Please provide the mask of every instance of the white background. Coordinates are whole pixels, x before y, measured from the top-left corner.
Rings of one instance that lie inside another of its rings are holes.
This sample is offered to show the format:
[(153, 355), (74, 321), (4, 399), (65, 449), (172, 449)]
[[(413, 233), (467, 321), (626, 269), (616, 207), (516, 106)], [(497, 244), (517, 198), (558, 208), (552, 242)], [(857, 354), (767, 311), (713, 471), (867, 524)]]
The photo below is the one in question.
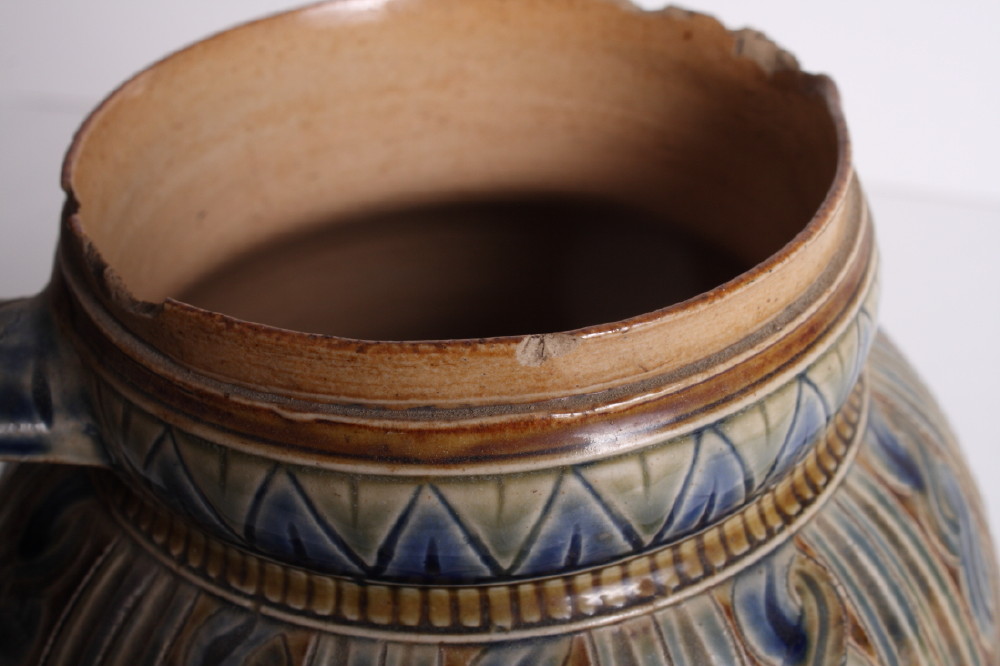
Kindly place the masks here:
[[(874, 207), (883, 258), (883, 324), (933, 388), (964, 445), (989, 507), (994, 534), (1000, 534), (1000, 437), (996, 436), (1000, 363), (1000, 257), (1000, 81), (996, 29), (1000, 22), (1000, 1), (960, 0), (947, 5), (896, 0), (840, 0), (831, 3), (796, 0), (703, 0), (690, 8), (712, 13), (731, 27), (751, 26), (760, 29), (798, 56), (805, 70), (830, 73), (839, 84), (854, 142), (855, 161)], [(123, 79), (170, 51), (234, 23), (296, 5), (278, 0), (1, 0), (0, 5), (0, 298), (32, 293), (41, 288), (48, 276), (62, 198), (58, 186), (59, 163), (75, 128), (90, 109)]]

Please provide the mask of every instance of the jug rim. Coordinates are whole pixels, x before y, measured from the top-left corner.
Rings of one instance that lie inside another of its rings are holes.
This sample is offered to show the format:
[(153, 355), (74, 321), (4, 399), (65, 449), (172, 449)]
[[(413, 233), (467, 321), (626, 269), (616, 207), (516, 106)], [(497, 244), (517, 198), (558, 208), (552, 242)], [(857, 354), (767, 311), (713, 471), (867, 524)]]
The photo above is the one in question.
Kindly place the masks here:
[[(277, 402), (300, 401), (331, 406), (359, 405), (389, 412), (427, 406), (460, 412), (509, 410), (512, 405), (534, 405), (588, 395), (587, 403), (626, 404), (635, 398), (696, 385), (732, 370), (746, 359), (763, 356), (783, 339), (804, 338), (789, 347), (807, 347), (824, 335), (831, 321), (817, 322), (814, 315), (826, 305), (840, 313), (870, 271), (871, 244), (860, 191), (851, 165), (850, 144), (835, 85), (827, 77), (793, 72), (800, 94), (820, 96), (836, 136), (836, 163), (833, 179), (816, 213), (783, 247), (747, 271), (695, 297), (622, 320), (551, 333), (450, 340), (371, 341), (289, 330), (236, 319), (170, 298), (154, 303), (137, 299), (85, 233), (76, 183), (81, 155), (94, 128), (110, 107), (139, 90), (145, 75), (195, 49), (225, 48), (237, 35), (315, 16), (334, 6), (349, 21), (352, 5), (370, 12), (372, 4), (333, 1), (268, 17), (217, 35), (166, 58), (124, 84), (96, 109), (77, 133), (64, 164), (63, 181), (67, 202), (60, 252), (60, 276), (97, 335), (108, 340), (134, 362), (185, 383), (228, 395), (235, 391)], [(758, 33), (730, 32), (709, 17), (673, 9), (650, 12), (618, 2), (559, 2), (571, 11), (612, 10), (642, 21), (694, 21), (713, 39), (728, 41), (726, 48), (770, 78), (792, 71), (781, 50)], [(409, 5), (448, 7), (452, 0), (376, 3), (379, 9)], [(765, 71), (766, 64), (777, 62), (778, 71)], [(749, 40), (753, 47), (739, 47), (741, 40)], [(686, 339), (687, 352), (676, 351)]]

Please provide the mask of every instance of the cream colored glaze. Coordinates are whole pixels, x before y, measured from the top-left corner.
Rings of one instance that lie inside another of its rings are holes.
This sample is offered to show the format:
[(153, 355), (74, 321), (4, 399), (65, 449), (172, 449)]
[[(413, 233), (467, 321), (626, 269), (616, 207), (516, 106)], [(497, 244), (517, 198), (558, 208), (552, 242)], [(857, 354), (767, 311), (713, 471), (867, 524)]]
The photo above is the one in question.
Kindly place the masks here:
[[(382, 3), (334, 2), (251, 24), (191, 47), (135, 77), (99, 108), (81, 131), (66, 161), (64, 183), (80, 211), (73, 221), (126, 288), (93, 296), (94, 283), (68, 274), (69, 283), (92, 317), (129, 355), (152, 367), (178, 362), (166, 372), (200, 384), (199, 375), (263, 393), (383, 406), (492, 404), (538, 400), (629, 385), (686, 369), (689, 382), (720, 370), (773, 340), (772, 321), (805, 317), (836, 281), (859, 234), (861, 198), (850, 171), (847, 141), (832, 83), (791, 69), (791, 59), (754, 33), (729, 33), (712, 19), (676, 10), (648, 13), (611, 2), (578, 3), (573, 0), (398, 0)], [(679, 305), (666, 302), (655, 312), (545, 338), (544, 334), (447, 342), (366, 342), (297, 333), (229, 319), (171, 300), (222, 263), (280, 237), (379, 206), (416, 204), (496, 192), (587, 193), (648, 210), (757, 267), (718, 289)], [(70, 252), (83, 252), (88, 242), (69, 240)]]

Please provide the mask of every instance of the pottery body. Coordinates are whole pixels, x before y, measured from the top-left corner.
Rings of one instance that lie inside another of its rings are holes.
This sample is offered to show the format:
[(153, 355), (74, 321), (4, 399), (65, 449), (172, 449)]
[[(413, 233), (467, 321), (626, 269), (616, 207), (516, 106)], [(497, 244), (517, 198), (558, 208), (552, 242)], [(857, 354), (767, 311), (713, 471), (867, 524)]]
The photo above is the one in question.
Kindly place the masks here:
[(20, 463), (5, 473), (0, 521), (0, 664), (834, 664), (988, 664), (998, 659), (997, 571), (982, 511), (956, 445), (923, 387), (877, 330), (877, 257), (872, 226), (850, 156), (835, 89), (755, 32), (730, 33), (710, 18), (677, 10), (647, 13), (610, 3), (427, 0), (379, 5), (333, 2), (250, 24), (174, 55), (128, 82), (93, 114), (74, 141), (63, 174), (68, 197), (53, 282), (36, 298), (0, 304), (0, 456)]
[[(12, 664), (611, 664), (794, 664), (990, 664), (997, 658), (996, 571), (984, 519), (962, 458), (920, 382), (885, 339), (877, 339), (865, 375), (838, 415), (788, 472), (787, 482), (732, 511), (719, 499), (721, 519), (701, 509), (693, 533), (597, 567), (576, 564), (607, 541), (649, 529), (692, 502), (689, 488), (717, 485), (721, 468), (749, 464), (736, 452), (709, 458), (709, 431), (702, 432), (698, 454), (710, 460), (686, 472), (691, 478), (672, 503), (625, 504), (607, 485), (655, 497), (656, 487), (670, 484), (654, 450), (637, 457), (563, 470), (542, 502), (512, 498), (530, 517), (535, 532), (516, 545), (518, 558), (526, 561), (541, 544), (550, 546), (548, 575), (519, 579), (500, 573), (475, 585), (405, 584), (331, 575), (250, 552), (205, 533), (182, 514), (154, 505), (106, 473), (62, 466), (22, 465), (6, 472), (1, 527), (8, 538), (0, 550), (1, 610), (5, 632), (0, 662)], [(494, 555), (481, 539), (512, 540), (517, 518), (488, 530), (502, 506), (448, 505), (448, 485), (425, 481), (398, 514), (385, 516), (394, 527), (378, 550), (412, 558), (428, 580), (428, 543), (440, 539), (439, 567), (473, 557), (480, 568)], [(280, 468), (257, 480), (265, 497), (276, 474), (286, 475), (284, 497), (296, 510), (285, 514), (285, 548), (316, 548), (315, 536), (304, 547), (293, 526), (306, 521), (322, 529), (326, 549), (345, 548), (343, 536), (358, 532), (346, 523), (324, 522), (309, 505), (330, 500), (323, 493), (307, 495), (296, 469)], [(170, 442), (176, 475), (193, 488), (189, 452)], [(636, 484), (626, 470), (644, 468), (652, 483)], [(422, 559), (412, 552), (415, 539), (422, 539)], [(857, 333), (870, 340), (871, 326), (861, 326)], [(601, 466), (616, 468), (615, 476), (601, 475)], [(413, 534), (416, 520), (425, 533)]]

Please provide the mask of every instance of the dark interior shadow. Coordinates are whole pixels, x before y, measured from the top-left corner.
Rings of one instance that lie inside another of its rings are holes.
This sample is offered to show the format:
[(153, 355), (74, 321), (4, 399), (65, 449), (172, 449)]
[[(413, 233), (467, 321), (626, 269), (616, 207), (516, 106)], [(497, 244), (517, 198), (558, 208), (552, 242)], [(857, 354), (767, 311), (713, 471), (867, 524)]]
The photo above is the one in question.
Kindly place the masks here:
[(180, 300), (246, 320), (300, 331), (374, 340), (425, 340), (485, 337), (553, 332), (616, 321), (683, 301), (733, 278), (750, 267), (649, 213), (619, 203), (576, 196), (526, 194), (480, 197), (379, 211), (312, 225), (310, 231), (277, 239), (219, 266), (176, 297)]

